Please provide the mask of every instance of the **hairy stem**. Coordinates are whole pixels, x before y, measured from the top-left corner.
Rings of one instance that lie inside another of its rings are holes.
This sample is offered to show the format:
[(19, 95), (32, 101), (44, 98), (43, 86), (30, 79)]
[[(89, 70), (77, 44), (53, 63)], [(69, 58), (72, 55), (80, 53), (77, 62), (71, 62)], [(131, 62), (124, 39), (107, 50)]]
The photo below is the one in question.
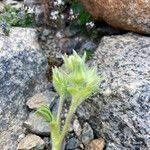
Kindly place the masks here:
[(58, 106), (57, 119), (57, 123), (59, 126), (59, 130), (61, 126), (60, 118), (61, 120), (61, 116), (60, 116), (63, 104), (64, 99), (63, 96), (60, 96), (59, 106)]
[(63, 128), (63, 130), (61, 134), (61, 139), (60, 140), (62, 144), (63, 139), (64, 141), (65, 136), (68, 131), (69, 126), (74, 112), (75, 112), (77, 105), (76, 107), (75, 99), (73, 99), (71, 105), (66, 119), (65, 124)]
[(52, 146), (52, 150), (60, 150), (61, 146), (60, 137), (60, 132), (59, 127), (57, 123), (58, 122), (53, 122), (55, 123), (51, 123), (50, 126), (51, 132)]

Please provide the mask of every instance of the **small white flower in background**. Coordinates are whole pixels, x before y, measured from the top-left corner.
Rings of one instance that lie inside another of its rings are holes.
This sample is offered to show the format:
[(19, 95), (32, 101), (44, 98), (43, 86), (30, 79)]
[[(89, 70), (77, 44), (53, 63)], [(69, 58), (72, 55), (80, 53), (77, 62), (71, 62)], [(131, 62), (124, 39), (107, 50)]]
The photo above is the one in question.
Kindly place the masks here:
[(87, 22), (86, 25), (87, 27), (92, 28), (95, 26), (94, 22), (90, 21), (92, 22)]
[(60, 17), (62, 18), (60, 19), (64, 19), (64, 15), (62, 13)]
[(69, 14), (69, 19), (72, 20), (73, 20), (77, 18), (79, 14), (78, 13), (76, 14), (75, 15), (72, 9), (70, 9)]
[(52, 11), (51, 14), (51, 18), (52, 20), (56, 20), (58, 18), (59, 12), (60, 11)]
[(29, 7), (27, 11), (28, 11), (29, 14), (33, 14), (35, 9), (34, 7)]
[(73, 15), (73, 11), (74, 10), (70, 9), (70, 13), (68, 14)]
[(64, 5), (64, 1), (62, 0), (55, 0), (54, 3), (55, 6)]

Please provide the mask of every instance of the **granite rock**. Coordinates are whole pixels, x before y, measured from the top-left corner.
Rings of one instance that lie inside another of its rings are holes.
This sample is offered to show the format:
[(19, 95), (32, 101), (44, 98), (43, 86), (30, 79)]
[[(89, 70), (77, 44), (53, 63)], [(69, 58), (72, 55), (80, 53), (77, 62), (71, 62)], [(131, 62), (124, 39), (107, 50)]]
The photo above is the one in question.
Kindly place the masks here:
[(33, 134), (28, 134), (25, 138), (21, 140), (18, 146), (17, 150), (44, 150), (45, 144), (43, 140), (38, 136)]
[(148, 0), (132, 0), (134, 1), (128, 0), (80, 0), (84, 5), (88, 11), (92, 14), (94, 18), (100, 21), (104, 21), (106, 22), (113, 27), (127, 30), (141, 33), (150, 34), (150, 23), (149, 25), (150, 19), (150, 1)]
[(103, 150), (105, 145), (105, 143), (104, 139), (100, 138), (99, 139), (95, 139), (88, 144), (85, 149), (88, 150)]
[(73, 129), (77, 137), (80, 138), (80, 137), (82, 130), (81, 126), (77, 118), (76, 118), (73, 123)]
[(2, 13), (4, 9), (4, 5), (3, 2), (0, 1), (0, 13)]
[(45, 122), (46, 121), (42, 118), (38, 116), (34, 113), (30, 113), (29, 117), (23, 124), (24, 128), (25, 127), (31, 132), (35, 134), (36, 134), (44, 136), (50, 136), (50, 128), (49, 123)]
[(32, 109), (37, 110), (40, 106), (45, 105), (50, 106), (50, 103), (58, 96), (55, 92), (49, 91), (45, 91), (41, 93), (36, 93), (33, 97), (29, 98), (26, 104), (30, 109)]
[(10, 150), (15, 149), (16, 143), (17, 141), (8, 137), (12, 136), (9, 134), (16, 134), (17, 130), (21, 128), (22, 122), (27, 118), (28, 112), (25, 105), (27, 98), (45, 89), (46, 87), (46, 82), (45, 75), (47, 68), (47, 61), (43, 54), (41, 49), (38, 43), (38, 40), (36, 34), (36, 29), (24, 28), (12, 28), (9, 36), (5, 36), (1, 31), (0, 34), (0, 90), (0, 100), (1, 98), (0, 105), (0, 135), (3, 135), (3, 138), (0, 139), (0, 149), (6, 150), (10, 149)]
[(66, 145), (65, 150), (73, 150), (77, 148), (79, 146), (80, 142), (79, 140), (73, 137), (74, 138), (69, 139), (69, 140)]
[(81, 137), (82, 142), (86, 145), (87, 144), (92, 140), (94, 139), (94, 134), (93, 130), (90, 125), (86, 122), (87, 123), (84, 123)]
[(11, 5), (13, 7), (18, 9), (23, 8), (23, 0), (19, 1), (20, 0), (5, 0), (3, 1), (4, 5)]
[[(103, 75), (105, 79), (100, 87), (104, 90), (98, 94), (94, 95), (90, 98), (81, 106), (82, 110), (82, 114), (89, 112), (90, 115), (88, 121), (92, 127), (96, 136), (101, 136), (105, 139), (107, 144), (106, 149), (116, 150), (120, 150), (124, 149), (129, 150), (134, 149), (146, 150), (150, 149), (150, 118), (149, 120), (150, 112), (150, 71), (150, 42), (149, 37), (139, 35), (137, 34), (130, 33), (122, 35), (103, 37), (100, 43), (99, 47), (96, 52), (96, 59), (93, 63), (93, 65), (98, 66), (98, 72)], [(85, 119), (87, 122), (87, 116), (79, 114), (79, 120), (83, 122)], [(77, 113), (81, 112), (78, 108)]]

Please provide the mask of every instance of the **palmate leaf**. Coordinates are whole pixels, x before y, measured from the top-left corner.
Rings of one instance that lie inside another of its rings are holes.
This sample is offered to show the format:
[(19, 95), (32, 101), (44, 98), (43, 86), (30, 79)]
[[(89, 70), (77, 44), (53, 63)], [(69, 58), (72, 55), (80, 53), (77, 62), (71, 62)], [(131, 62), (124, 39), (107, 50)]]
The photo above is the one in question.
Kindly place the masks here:
[(38, 109), (35, 113), (37, 115), (43, 118), (46, 122), (51, 123), (53, 120), (54, 122), (54, 116), (50, 111), (48, 106), (42, 106), (39, 108)]

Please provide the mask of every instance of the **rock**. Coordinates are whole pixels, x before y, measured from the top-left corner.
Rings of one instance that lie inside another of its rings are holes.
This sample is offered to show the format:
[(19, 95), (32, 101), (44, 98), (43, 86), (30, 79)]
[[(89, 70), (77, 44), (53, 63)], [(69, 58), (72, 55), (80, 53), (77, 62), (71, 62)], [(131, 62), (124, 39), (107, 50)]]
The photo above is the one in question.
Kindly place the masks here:
[[(126, 150), (128, 149), (123, 146), (121, 146), (117, 144), (112, 143), (108, 143), (106, 149), (107, 150), (116, 150), (117, 149), (122, 150)], [(138, 150), (140, 148), (137, 147), (136, 149)]]
[(11, 6), (16, 8), (17, 9), (23, 8), (23, 2), (22, 1), (12, 0), (5, 0), (4, 3), (6, 5), (11, 5)]
[(94, 0), (96, 1), (88, 0), (80, 0), (84, 5), (88, 11), (92, 14), (94, 18), (100, 21), (104, 21), (116, 28), (119, 28), (127, 30), (141, 33), (150, 34), (150, 24), (149, 26), (150, 18), (150, 4), (149, 0), (144, 0), (146, 1), (140, 0), (136, 1), (126, 0), (113, 0), (115, 1), (109, 0)]
[(44, 137), (43, 139), (45, 143), (45, 149), (43, 150), (51, 150), (52, 146), (52, 142), (50, 138), (51, 137)]
[(44, 14), (43, 16), (44, 12), (42, 11), (44, 11), (42, 7), (42, 1), (40, 0), (24, 0), (24, 7), (27, 9), (28, 13), (32, 13), (30, 14), (35, 13), (37, 12), (36, 17), (39, 15), (43, 17), (42, 20), (43, 22)]
[(18, 142), (22, 140), (24, 137), (25, 139), (25, 134), (23, 132), (20, 136), (19, 134), (17, 141), (18, 139)]
[[(14, 150), (16, 145), (17, 140), (11, 138), (11, 134), (17, 134), (21, 127), (23, 122), (25, 121), (27, 116), (28, 116), (28, 112), (25, 106), (26, 100), (31, 96), (38, 92), (43, 91), (46, 87), (46, 80), (45, 75), (47, 68), (47, 61), (43, 54), (41, 49), (39, 45), (36, 33), (36, 29), (24, 28), (11, 28), (10, 36), (5, 36), (2, 31), (0, 34), (0, 90), (0, 100), (1, 98), (0, 105), (0, 135), (3, 135), (3, 138), (0, 139), (0, 149), (4, 150), (8, 150), (8, 146), (10, 150)], [(21, 131), (18, 133), (22, 134)]]
[(35, 134), (41, 135), (44, 136), (50, 136), (50, 128), (49, 123), (45, 122), (44, 119), (38, 116), (34, 113), (30, 113), (29, 117), (23, 124), (24, 128), (25, 127), (31, 132)]
[(50, 35), (51, 31), (48, 29), (44, 29), (42, 34), (44, 34), (42, 35), (48, 37), (46, 36)]
[(68, 27), (66, 27), (64, 33), (65, 37), (72, 37), (76, 36), (79, 32), (79, 30), (77, 29), (72, 30)]
[(51, 29), (51, 32), (49, 36), (48, 34), (48, 37), (43, 36), (43, 29), (39, 29), (39, 33), (38, 31), (39, 37), (39, 42), (43, 50), (47, 57), (53, 58), (52, 59), (52, 60), (58, 57), (56, 56), (61, 54), (60, 51), (61, 51), (59, 47), (59, 39), (55, 36), (56, 32), (55, 34), (56, 31)]
[(15, 126), (9, 127), (9, 130), (0, 130), (0, 138), (1, 136), (0, 141), (0, 149), (3, 150), (16, 150), (17, 148), (18, 142), (23, 138), (24, 138), (23, 134), (24, 130), (23, 130), (21, 125), (13, 125)]
[(91, 127), (88, 123), (85, 123), (83, 126), (82, 134), (81, 137), (82, 141), (85, 145), (89, 143), (90, 141), (94, 139), (94, 135), (93, 131)]
[[(36, 6), (35, 11), (34, 10), (36, 24), (39, 26), (43, 25), (45, 23), (44, 14), (44, 9), (40, 6)], [(31, 8), (31, 10), (32, 10), (32, 9)]]
[(87, 144), (86, 150), (103, 150), (104, 149), (105, 143), (104, 139), (100, 138), (98, 139), (96, 139), (90, 142), (88, 146)]
[[(94, 114), (94, 110), (92, 109), (91, 108), (91, 104), (89, 103), (84, 102), (86, 103), (86, 107), (84, 107), (81, 105), (78, 107), (76, 112), (78, 117), (80, 118), (84, 118), (85, 120), (89, 120), (91, 116), (91, 114)], [(83, 123), (83, 120), (81, 120), (81, 123)]]
[(150, 121), (149, 117), (150, 111), (150, 107), (149, 103), (150, 99), (150, 76), (149, 72), (150, 68), (150, 42), (149, 37), (143, 36), (136, 34), (128, 33), (130, 34), (119, 35), (117, 36), (103, 37), (99, 46), (96, 52), (97, 57), (95, 62), (92, 62), (94, 66), (98, 65), (98, 72), (103, 75), (105, 79), (101, 85), (101, 88), (104, 90), (109, 88), (108, 92), (102, 92), (94, 95), (90, 98), (81, 106), (82, 110), (86, 110), (91, 115), (88, 120), (84, 115), (80, 115), (79, 120), (83, 121), (87, 120), (92, 127), (94, 131), (96, 137), (103, 136), (107, 143), (106, 148), (107, 150), (124, 149), (126, 150), (131, 149), (150, 149), (149, 138), (150, 140)]
[(36, 5), (41, 5), (41, 2), (43, 1), (39, 0), (24, 0), (24, 4), (29, 7), (34, 7)]
[(79, 138), (81, 134), (82, 130), (81, 126), (78, 120), (79, 119), (75, 119), (73, 123), (73, 129), (77, 137)]
[(51, 1), (47, 0), (44, 1), (40, 0), (24, 0), (24, 5), (27, 9), (28, 13), (35, 14), (35, 16), (36, 24), (40, 26), (40, 25), (44, 25), (49, 20), (50, 14), (49, 16), (50, 12), (49, 12), (51, 5)]
[(27, 135), (24, 139), (21, 140), (18, 146), (17, 150), (43, 150), (45, 146), (45, 143), (44, 142), (40, 137), (33, 134), (31, 134)]
[(40, 93), (38, 93), (36, 94), (27, 101), (26, 105), (31, 109), (37, 110), (40, 106), (45, 105), (50, 106), (50, 103), (56, 98), (57, 94), (51, 91), (50, 92), (48, 91)]
[(73, 137), (74, 138), (69, 139), (69, 140), (66, 145), (65, 150), (72, 150), (76, 149), (79, 145), (80, 141), (79, 143), (79, 140)]
[(84, 43), (81, 49), (85, 50), (89, 50), (93, 52), (95, 51), (97, 46), (96, 45), (96, 44), (90, 41), (88, 41)]
[(1, 1), (0, 3), (0, 13), (2, 13), (4, 9), (4, 5)]
[(76, 49), (77, 44), (78, 46), (78, 41), (77, 41), (73, 39), (66, 38), (62, 38), (61, 40), (60, 38), (59, 45), (59, 46), (63, 55), (65, 52), (67, 55), (71, 55), (72, 54), (74, 49)]

